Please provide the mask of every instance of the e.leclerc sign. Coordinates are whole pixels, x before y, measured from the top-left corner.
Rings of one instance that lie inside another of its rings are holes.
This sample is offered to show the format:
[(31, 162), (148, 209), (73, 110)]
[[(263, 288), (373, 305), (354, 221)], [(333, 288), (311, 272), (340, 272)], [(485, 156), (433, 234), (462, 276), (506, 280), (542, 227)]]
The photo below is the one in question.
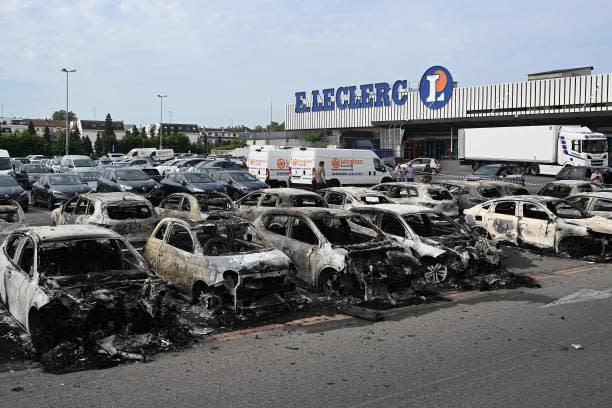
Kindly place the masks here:
[[(405, 104), (408, 99), (407, 91), (408, 85), (408, 80), (398, 80), (391, 84), (384, 82), (354, 86), (347, 86), (311, 91), (311, 106), (307, 106), (307, 93), (303, 91), (295, 93), (295, 113), (355, 109), (389, 106), (393, 103), (400, 106)], [(446, 105), (452, 96), (453, 88), (453, 82), (451, 74), (446, 68), (439, 66), (433, 66), (425, 71), (419, 84), (419, 94), (422, 102), (428, 109), (439, 109)], [(359, 87), (359, 95), (357, 91)], [(366, 95), (368, 97), (360, 97)]]

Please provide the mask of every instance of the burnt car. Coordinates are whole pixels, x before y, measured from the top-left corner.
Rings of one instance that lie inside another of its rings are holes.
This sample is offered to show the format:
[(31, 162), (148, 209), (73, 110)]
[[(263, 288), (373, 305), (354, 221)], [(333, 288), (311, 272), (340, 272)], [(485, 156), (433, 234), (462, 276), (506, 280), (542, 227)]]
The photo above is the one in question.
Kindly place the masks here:
[(599, 191), (595, 192), (590, 192), (574, 195), (567, 198), (567, 201), (581, 208), (590, 215), (595, 216), (600, 216), (605, 218), (612, 219), (612, 191)]
[(51, 174), (42, 176), (32, 187), (31, 195), (33, 205), (37, 206), (44, 203), (48, 209), (52, 209), (57, 205), (61, 204), (73, 197), (79, 194), (87, 193), (91, 190), (87, 183), (82, 180), (76, 173), (61, 173), (57, 174)]
[(19, 203), (24, 211), (28, 211), (29, 205), (29, 200), (27, 192), (22, 188), (13, 176), (9, 175), (0, 175), (0, 197), (6, 199), (10, 199), (14, 200)]
[(484, 180), (486, 181), (481, 181), (481, 183), (492, 186), (498, 189), (502, 194), (502, 196), (523, 195), (530, 195), (531, 193), (523, 186), (519, 184), (510, 182), (499, 181), (489, 180)]
[(0, 197), (0, 243), (2, 243), (7, 236), (12, 232), (17, 229), (25, 226), (25, 215), (20, 205), (16, 201)]
[(457, 201), (459, 212), (462, 213), (464, 209), (469, 208), (477, 204), (482, 203), (494, 198), (498, 198), (502, 196), (502, 193), (496, 187), (483, 182), (475, 181), (453, 180), (436, 180), (431, 184), (439, 185), (447, 189), (450, 193)]
[(346, 209), (368, 205), (391, 203), (394, 202), (381, 192), (362, 187), (332, 187), (318, 190), (317, 193), (323, 197), (328, 204), (329, 208)]
[(15, 230), (0, 247), (0, 297), (9, 312), (30, 335), (35, 349), (43, 354), (65, 340), (78, 340), (86, 346), (96, 347), (97, 340), (115, 333), (123, 333), (140, 328), (152, 321), (157, 302), (144, 296), (143, 291), (155, 281), (155, 277), (137, 252), (119, 235), (107, 229), (89, 226), (31, 227)]
[(465, 211), (465, 222), (471, 226), (474, 232), (500, 242), (525, 247), (538, 248), (575, 257), (580, 257), (592, 255), (608, 258), (612, 255), (612, 220), (596, 216), (591, 216), (582, 209), (565, 200), (544, 196), (515, 196), (495, 199), (471, 208)]
[(60, 207), (54, 210), (51, 215), (52, 220), (55, 225), (74, 224), (83, 224), (94, 225), (107, 228), (120, 234), (138, 249), (142, 249), (149, 236), (157, 224), (159, 219), (152, 205), (147, 199), (132, 193), (89, 193), (70, 199)]
[(389, 182), (376, 185), (371, 189), (383, 192), (396, 203), (403, 204), (419, 205), (428, 208), (434, 209), (452, 217), (459, 217), (459, 210), (456, 199), (450, 193), (446, 188), (436, 185), (425, 183), (403, 182)]
[(248, 222), (235, 216), (220, 219), (201, 221), (191, 221), (168, 218), (161, 220), (145, 246), (144, 256), (155, 272), (173, 284), (180, 290), (191, 296), (194, 302), (200, 302), (208, 309), (215, 311), (223, 309), (232, 310), (238, 313), (251, 312), (256, 313), (264, 309), (268, 310), (286, 306), (286, 296), (293, 292), (295, 287), (290, 278), (293, 266), (289, 258), (280, 251), (276, 249)]
[(249, 220), (254, 220), (260, 215), (272, 208), (283, 207), (307, 207), (328, 208), (327, 204), (321, 196), (314, 192), (291, 188), (272, 188), (261, 191), (259, 191), (248, 194), (235, 203), (238, 209), (239, 216)]
[(603, 188), (599, 185), (588, 181), (576, 180), (559, 180), (547, 184), (539, 191), (537, 195), (546, 196), (557, 198), (565, 198), (569, 196), (581, 193), (597, 191)]
[(480, 167), (472, 172), (472, 174), (467, 177), (467, 180), (473, 181), (474, 180), (494, 180), (511, 182), (525, 185), (525, 180), (520, 166), (513, 164), (489, 164)]
[(41, 164), (22, 164), (19, 168), (15, 170), (15, 178), (24, 189), (30, 189), (34, 183), (36, 183), (41, 176), (46, 174), (53, 173), (53, 171), (49, 170), (44, 164), (40, 163)]
[(265, 213), (255, 221), (255, 225), (271, 243), (290, 257), (297, 269), (297, 278), (329, 297), (355, 297), (366, 301), (377, 300), (401, 302), (405, 288), (409, 288), (416, 273), (414, 267), (418, 262), (399, 245), (386, 236), (383, 232), (363, 217), (350, 211), (325, 208), (277, 208)]
[(140, 169), (132, 168), (107, 168), (102, 171), (98, 181), (98, 192), (131, 192), (142, 196), (152, 202), (154, 205), (159, 203), (161, 198), (159, 187), (159, 183), (152, 179)]
[(500, 252), (493, 244), (475, 235), (467, 228), (441, 213), (434, 210), (419, 206), (394, 204), (383, 204), (352, 209), (352, 211), (365, 217), (396, 241), (400, 243), (420, 261), (421, 265), (420, 270), (426, 282), (433, 283), (445, 282), (450, 276), (476, 273), (480, 271), (487, 272), (499, 267), (501, 259)]
[(217, 192), (209, 192), (207, 193), (197, 193), (193, 194), (181, 193), (172, 194), (164, 199), (155, 209), (156, 212), (161, 219), (170, 217), (175, 218), (194, 220), (203, 220), (208, 218), (212, 215), (230, 212), (236, 212), (234, 204), (230, 197), (223, 193)]
[(167, 174), (165, 178), (160, 184), (160, 191), (162, 196), (165, 197), (174, 193), (199, 193), (211, 191), (226, 193), (226, 183), (220, 182), (211, 178), (208, 174), (204, 173), (178, 172), (172, 172)]
[(216, 172), (211, 172), (210, 175), (214, 179), (224, 183), (227, 189), (227, 194), (235, 201), (251, 192), (269, 188), (269, 185), (259, 179), (250, 173), (241, 171), (220, 171)]

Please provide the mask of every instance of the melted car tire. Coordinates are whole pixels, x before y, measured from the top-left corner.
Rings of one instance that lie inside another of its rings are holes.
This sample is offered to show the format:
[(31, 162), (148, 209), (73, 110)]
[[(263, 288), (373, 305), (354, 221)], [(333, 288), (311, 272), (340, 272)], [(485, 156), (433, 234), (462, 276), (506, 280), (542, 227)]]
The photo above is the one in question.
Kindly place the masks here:
[(320, 292), (326, 296), (326, 297), (335, 298), (348, 296), (352, 291), (352, 282), (346, 275), (331, 269), (327, 269), (322, 272), (319, 278), (318, 287)]
[(486, 229), (481, 227), (474, 227), (473, 229), (472, 227), (472, 232), (479, 237), (483, 238), (490, 239), (490, 235)]

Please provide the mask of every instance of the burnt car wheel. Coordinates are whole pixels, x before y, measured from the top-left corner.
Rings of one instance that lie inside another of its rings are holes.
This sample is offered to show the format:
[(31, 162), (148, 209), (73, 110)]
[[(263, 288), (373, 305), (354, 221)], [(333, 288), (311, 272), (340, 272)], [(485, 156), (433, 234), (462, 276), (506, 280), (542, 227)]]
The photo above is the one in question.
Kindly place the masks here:
[(324, 270), (319, 277), (319, 290), (327, 297), (331, 297), (331, 298), (348, 296), (352, 290), (352, 285), (350, 280), (346, 275), (334, 270)]
[(447, 266), (443, 264), (438, 262), (433, 261), (425, 264), (424, 278), (426, 282), (435, 284), (443, 282), (447, 279), (449, 274)]
[(490, 236), (488, 232), (485, 228), (479, 227), (474, 227), (472, 230), (472, 231), (477, 237), (486, 238), (490, 238)]

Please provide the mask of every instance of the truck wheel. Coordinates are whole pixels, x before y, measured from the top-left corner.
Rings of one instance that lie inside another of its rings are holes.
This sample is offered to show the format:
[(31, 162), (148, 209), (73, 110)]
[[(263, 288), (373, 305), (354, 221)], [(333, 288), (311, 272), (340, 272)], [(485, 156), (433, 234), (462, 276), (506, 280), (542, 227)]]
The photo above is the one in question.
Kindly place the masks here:
[(471, 166), (473, 170), (475, 170), (479, 168), (480, 166), (478, 162), (476, 161), (475, 161), (471, 163)]
[(540, 173), (539, 165), (537, 164), (533, 164), (529, 166), (528, 171), (530, 175), (534, 176), (538, 176)]
[(341, 187), (341, 184), (339, 180), (335, 179), (330, 179), (332, 180), (329, 180), (327, 184), (328, 184), (329, 187)]

